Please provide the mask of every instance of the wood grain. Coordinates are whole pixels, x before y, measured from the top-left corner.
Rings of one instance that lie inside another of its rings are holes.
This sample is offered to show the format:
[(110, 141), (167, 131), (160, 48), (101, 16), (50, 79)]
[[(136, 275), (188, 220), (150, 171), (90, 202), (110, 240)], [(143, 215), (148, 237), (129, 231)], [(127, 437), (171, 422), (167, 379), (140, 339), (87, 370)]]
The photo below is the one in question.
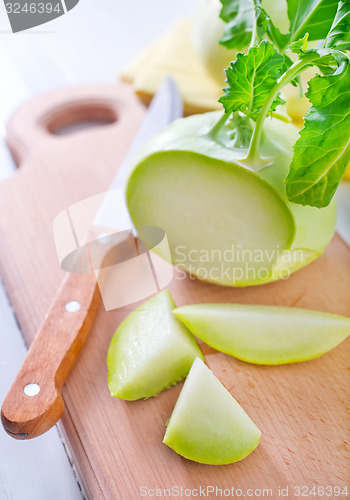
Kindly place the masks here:
[[(147, 401), (127, 402), (111, 398), (107, 386), (106, 352), (116, 327), (134, 306), (107, 312), (100, 308), (90, 336), (62, 391), (65, 407), (61, 420), (61, 425), (89, 498), (139, 499), (141, 485), (150, 488), (168, 488), (174, 485), (189, 488), (211, 485), (221, 488), (272, 488), (273, 498), (278, 498), (278, 487), (290, 487), (288, 498), (294, 498), (293, 485), (345, 486), (350, 474), (348, 455), (349, 421), (347, 417), (350, 343), (349, 339), (321, 358), (300, 364), (271, 367), (250, 365), (203, 346), (207, 363), (261, 429), (264, 436), (257, 450), (240, 463), (224, 466), (208, 466), (187, 461), (162, 444), (165, 426), (181, 388), (180, 384)], [(56, 255), (52, 232), (52, 221), (59, 212), (73, 203), (106, 189), (130, 144), (145, 111), (126, 85), (59, 91), (34, 99), (18, 111), (9, 124), (8, 133), (11, 150), (22, 165), (16, 177), (0, 184), (0, 262), (2, 275), (22, 329), (29, 345), (40, 325), (63, 277)], [(219, 287), (188, 278), (173, 280), (169, 288), (178, 305), (199, 302), (231, 302), (287, 305), (333, 312), (350, 316), (350, 250), (339, 236), (335, 236), (325, 255), (287, 280), (263, 286), (238, 289)], [(116, 108), (128, 109), (127, 113), (117, 112), (120, 122), (66, 136), (49, 135), (46, 118), (64, 101), (104, 101)]]
[[(91, 330), (97, 311), (100, 300), (100, 293), (94, 274), (71, 274), (67, 273), (39, 330), (31, 344), (25, 359), (3, 403), (1, 410), (1, 420), (4, 428), (8, 434), (17, 439), (27, 439), (39, 436), (54, 426), (62, 415), (64, 404), (61, 392), (63, 386), (82, 349)], [(25, 394), (24, 389), (29, 384), (37, 384), (41, 391), (36, 395), (31, 397)], [(67, 298), (76, 301), (80, 304), (80, 310), (76, 311), (66, 310)]]

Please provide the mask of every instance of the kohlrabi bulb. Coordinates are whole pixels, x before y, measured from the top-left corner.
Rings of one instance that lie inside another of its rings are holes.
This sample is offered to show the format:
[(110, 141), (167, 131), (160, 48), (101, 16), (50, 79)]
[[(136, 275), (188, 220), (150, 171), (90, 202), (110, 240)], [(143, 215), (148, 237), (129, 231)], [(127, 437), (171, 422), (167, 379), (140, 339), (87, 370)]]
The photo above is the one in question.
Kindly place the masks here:
[[(261, 168), (247, 157), (247, 150), (242, 142), (237, 140), (237, 130), (229, 119), (216, 135), (209, 133), (223, 113), (219, 111), (196, 115), (177, 120), (149, 142), (140, 152), (130, 176), (127, 187), (127, 200), (129, 211), (135, 226), (158, 226), (166, 232), (172, 258), (172, 263), (200, 279), (222, 285), (235, 286), (257, 285), (281, 279), (311, 262), (322, 254), (334, 234), (336, 217), (335, 201), (323, 209), (295, 204), (287, 200), (285, 182), (293, 152), (292, 147), (298, 136), (298, 127), (275, 118), (265, 120), (263, 128), (263, 140), (259, 150), (263, 158), (275, 158), (271, 165)], [(159, 246), (153, 250), (168, 261), (169, 255)]]

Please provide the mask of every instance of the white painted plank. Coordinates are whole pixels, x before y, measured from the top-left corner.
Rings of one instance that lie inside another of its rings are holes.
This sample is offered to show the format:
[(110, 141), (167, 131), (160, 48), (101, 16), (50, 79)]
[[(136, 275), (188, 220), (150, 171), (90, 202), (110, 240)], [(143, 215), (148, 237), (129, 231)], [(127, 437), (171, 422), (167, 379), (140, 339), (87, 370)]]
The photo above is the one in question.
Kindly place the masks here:
[[(0, 500), (81, 500), (82, 496), (61, 442), (56, 428), (52, 429), (44, 435), (33, 440), (23, 441), (18, 441), (7, 435), (0, 425)], [(0, 402), (4, 399), (9, 388), (24, 358), (26, 351), (25, 345), (2, 287), (0, 286), (0, 388)]]

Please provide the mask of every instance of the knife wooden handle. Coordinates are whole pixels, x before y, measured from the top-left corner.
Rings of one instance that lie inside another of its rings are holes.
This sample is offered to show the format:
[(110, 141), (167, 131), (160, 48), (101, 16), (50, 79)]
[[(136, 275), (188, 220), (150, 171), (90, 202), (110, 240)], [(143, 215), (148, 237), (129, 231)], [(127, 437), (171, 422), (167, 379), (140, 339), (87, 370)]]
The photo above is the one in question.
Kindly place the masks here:
[[(8, 199), (21, 199), (21, 203), (16, 203), (16, 218), (12, 221), (13, 227), (28, 219), (35, 222), (35, 231), (31, 232), (41, 236), (42, 252), (50, 258), (52, 243), (48, 244), (42, 236), (48, 237), (52, 230), (52, 220), (63, 207), (96, 193), (98, 187), (105, 189), (107, 178), (124, 157), (144, 115), (144, 108), (127, 84), (109, 84), (105, 85), (92, 85), (59, 89), (36, 97), (25, 104), (12, 116), (8, 125), (7, 142), (14, 158), (20, 169), (16, 179), (12, 179), (2, 193), (0, 201), (8, 208)], [(21, 368), (2, 406), (1, 415), (2, 423), (8, 434), (18, 439), (33, 438), (49, 430), (58, 420), (63, 412), (64, 404), (61, 393), (62, 387), (78, 356), (91, 329), (100, 301), (100, 292), (94, 274), (75, 274), (67, 273), (46, 317), (29, 350)], [(87, 122), (95, 122), (96, 127), (73, 133), (58, 135), (67, 126)], [(18, 193), (25, 193), (35, 178), (35, 198), (40, 198), (40, 204), (31, 205), (34, 194), (22, 198)], [(15, 303), (25, 333), (28, 311), (19, 309), (23, 304)], [(64, 308), (70, 300), (80, 302), (80, 310), (71, 313)], [(41, 389), (37, 394), (28, 397), (23, 390), (30, 384), (38, 384), (31, 389)], [(15, 239), (15, 245), (12, 249), (16, 261), (24, 258)], [(4, 264), (2, 271), (11, 284), (13, 269)], [(31, 267), (28, 260), (28, 268), (32, 268), (30, 276), (21, 276), (23, 283), (35, 275), (35, 268)], [(101, 157), (101, 150), (107, 153), (102, 155), (103, 168), (96, 168), (96, 159)], [(53, 197), (49, 185), (53, 186), (61, 196)], [(7, 243), (12, 241), (12, 232), (7, 237)], [(47, 213), (42, 214), (42, 206), (47, 207)], [(8, 197), (4, 202), (4, 192)], [(46, 270), (50, 268), (45, 261)]]
[[(32, 344), (3, 404), (1, 411), (1, 418), (3, 426), (7, 433), (17, 439), (28, 439), (41, 435), (57, 423), (64, 409), (64, 404), (61, 392), (62, 386), (76, 361), (91, 329), (100, 301), (100, 292), (94, 274), (72, 274), (68, 273), (56, 295), (52, 305), (41, 327)], [(36, 385), (27, 387), (30, 383)], [(26, 395), (25, 388), (27, 393), (36, 395)]]

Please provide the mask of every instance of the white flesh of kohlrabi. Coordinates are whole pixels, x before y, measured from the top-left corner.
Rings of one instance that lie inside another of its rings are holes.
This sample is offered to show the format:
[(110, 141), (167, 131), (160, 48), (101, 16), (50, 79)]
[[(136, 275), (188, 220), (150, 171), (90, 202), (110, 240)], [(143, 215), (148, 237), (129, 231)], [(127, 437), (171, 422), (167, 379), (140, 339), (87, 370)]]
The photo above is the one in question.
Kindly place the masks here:
[(262, 155), (272, 157), (271, 165), (259, 170), (258, 166), (243, 160), (247, 153), (244, 149), (229, 147), (231, 130), (225, 126), (215, 139), (208, 132), (221, 115), (219, 111), (178, 120), (147, 144), (137, 159), (127, 185), (127, 200), (130, 213), (135, 226), (154, 225), (166, 230), (172, 256), (172, 262), (202, 280), (229, 286), (257, 285), (280, 279), (301, 268), (321, 255), (334, 234), (336, 215), (335, 202), (322, 209), (294, 204), (287, 200), (284, 181), (292, 154), (292, 146), (297, 137), (298, 130), (295, 126), (276, 119), (266, 119), (264, 126), (264, 139), (261, 148)]
[(185, 377), (190, 369), (194, 359), (203, 355), (193, 336), (183, 324), (171, 312), (176, 306), (167, 290), (157, 294), (134, 310), (119, 326), (110, 344), (107, 361), (108, 367), (108, 385), (112, 396), (127, 400), (133, 400), (155, 396), (163, 390), (176, 383)]
[(169, 421), (163, 442), (185, 458), (202, 463), (218, 465), (233, 463), (243, 459), (248, 455), (258, 446), (261, 436), (261, 432), (239, 404), (231, 395), (210, 370), (198, 357), (194, 362)]
[(342, 342), (350, 334), (350, 318), (328, 313), (288, 307), (238, 304), (194, 304), (175, 309), (174, 314), (199, 338), (212, 347), (216, 349), (248, 362), (258, 364), (274, 365), (304, 361), (318, 357), (332, 349)]

